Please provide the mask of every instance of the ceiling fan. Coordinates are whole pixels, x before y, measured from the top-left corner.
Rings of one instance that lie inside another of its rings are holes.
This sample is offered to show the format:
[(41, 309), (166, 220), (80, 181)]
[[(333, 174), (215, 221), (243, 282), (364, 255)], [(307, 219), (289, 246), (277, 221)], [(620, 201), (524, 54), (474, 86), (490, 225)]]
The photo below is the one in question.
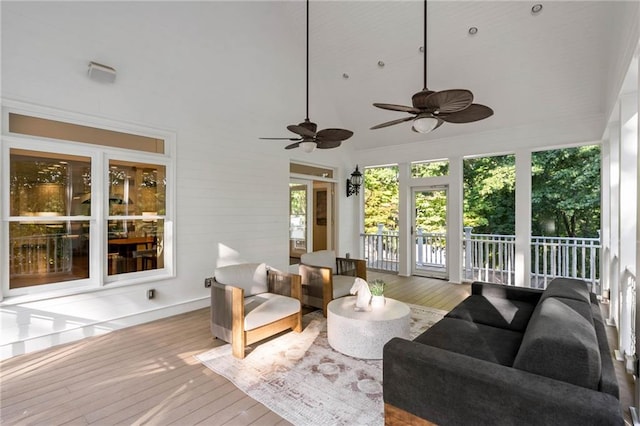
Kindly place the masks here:
[(424, 39), (423, 58), (424, 64), (423, 89), (412, 96), (412, 106), (407, 106), (383, 103), (373, 103), (374, 106), (383, 109), (411, 113), (411, 116), (390, 121), (373, 126), (371, 130), (378, 129), (413, 120), (412, 130), (421, 133), (427, 133), (441, 126), (444, 122), (453, 123), (467, 123), (481, 120), (493, 116), (493, 110), (487, 106), (473, 103), (473, 93), (465, 89), (455, 89), (439, 91), (432, 91), (427, 88), (427, 0), (424, 0)]
[(295, 142), (286, 146), (285, 149), (291, 149), (299, 147), (306, 152), (311, 152), (317, 149), (329, 149), (339, 147), (343, 141), (349, 139), (354, 133), (349, 130), (334, 128), (330, 128), (317, 131), (317, 124), (309, 120), (309, 0), (307, 0), (306, 5), (306, 117), (304, 122), (287, 126), (288, 130), (300, 136), (299, 137), (285, 138), (259, 138), (265, 140), (287, 140)]

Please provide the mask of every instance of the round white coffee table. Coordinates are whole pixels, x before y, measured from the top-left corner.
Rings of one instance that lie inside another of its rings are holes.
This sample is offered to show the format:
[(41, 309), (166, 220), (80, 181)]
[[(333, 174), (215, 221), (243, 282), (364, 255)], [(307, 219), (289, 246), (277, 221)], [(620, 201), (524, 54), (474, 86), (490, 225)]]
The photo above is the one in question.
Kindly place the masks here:
[(409, 327), (410, 309), (406, 304), (386, 297), (384, 307), (373, 309), (367, 312), (354, 310), (356, 297), (350, 296), (335, 299), (328, 304), (327, 323), (327, 331), (328, 341), (332, 348), (340, 352), (353, 357), (367, 359), (383, 359), (383, 346), (393, 337), (409, 338)]

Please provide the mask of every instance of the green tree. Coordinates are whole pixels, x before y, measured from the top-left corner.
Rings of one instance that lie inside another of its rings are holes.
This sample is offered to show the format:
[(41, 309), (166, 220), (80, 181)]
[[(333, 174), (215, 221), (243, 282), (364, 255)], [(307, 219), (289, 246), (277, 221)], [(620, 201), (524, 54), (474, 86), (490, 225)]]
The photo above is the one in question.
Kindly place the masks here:
[(511, 155), (484, 157), (463, 160), (463, 174), (464, 226), (473, 227), (473, 233), (511, 235), (515, 234), (515, 157)]
[(545, 235), (571, 237), (595, 237), (600, 226), (600, 173), (601, 163), (599, 145), (536, 152), (532, 156), (532, 235)]
[(378, 224), (383, 224), (386, 230), (392, 230), (397, 231), (398, 227), (398, 166), (388, 166), (384, 167), (367, 168), (364, 170), (365, 224), (364, 222), (365, 233), (377, 233)]

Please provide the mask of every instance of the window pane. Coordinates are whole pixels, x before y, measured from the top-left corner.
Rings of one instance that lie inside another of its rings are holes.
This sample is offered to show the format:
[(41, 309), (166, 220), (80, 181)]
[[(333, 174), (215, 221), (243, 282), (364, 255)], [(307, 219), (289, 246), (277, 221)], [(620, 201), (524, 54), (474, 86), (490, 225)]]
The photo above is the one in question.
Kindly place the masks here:
[(10, 216), (65, 216), (90, 215), (91, 163), (89, 158), (84, 157), (11, 149), (10, 154)]
[(384, 167), (367, 167), (364, 171), (364, 207), (365, 211), (364, 215), (364, 230), (366, 234), (375, 234), (381, 231), (388, 231), (397, 232), (398, 228), (399, 189), (398, 176), (399, 170), (398, 166), (386, 166)]
[(448, 175), (449, 171), (449, 161), (431, 161), (429, 162), (415, 162), (411, 164), (411, 175), (413, 178), (426, 177), (444, 176)]
[(532, 233), (531, 240), (531, 287), (544, 288), (553, 277), (567, 277), (583, 279), (596, 286), (600, 279), (600, 240), (599, 236), (601, 207), (601, 158), (600, 145), (552, 150), (532, 153), (531, 190)]
[(463, 164), (464, 200), (464, 277), (471, 280), (477, 280), (505, 284), (513, 284), (515, 263), (515, 156), (511, 155), (465, 159)]
[(9, 132), (63, 140), (77, 141), (91, 144), (122, 148), (154, 153), (165, 153), (165, 140), (159, 139), (87, 126), (17, 114), (9, 113)]
[(164, 215), (166, 211), (166, 166), (112, 160), (109, 164), (109, 215), (116, 216), (142, 215), (146, 213), (154, 215)]
[(10, 289), (89, 278), (89, 221), (73, 221), (29, 222), (11, 222), (9, 228), (9, 249)]
[(144, 219), (140, 220), (108, 220), (109, 231), (108, 252), (108, 275), (159, 269), (164, 268), (164, 219)]

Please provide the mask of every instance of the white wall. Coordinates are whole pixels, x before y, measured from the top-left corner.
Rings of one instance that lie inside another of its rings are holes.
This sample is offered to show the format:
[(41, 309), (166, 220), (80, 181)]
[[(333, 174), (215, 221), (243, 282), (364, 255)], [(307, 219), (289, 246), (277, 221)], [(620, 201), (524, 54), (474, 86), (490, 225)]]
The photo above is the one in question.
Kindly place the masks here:
[[(289, 35), (278, 16), (280, 3), (216, 2), (185, 3), (173, 2), (68, 2), (62, 3), (2, 2), (2, 98), (173, 131), (177, 134), (177, 156), (176, 279), (22, 303), (6, 298), (0, 307), (2, 324), (2, 358), (188, 310), (208, 306), (209, 291), (202, 284), (217, 265), (245, 261), (263, 261), (282, 270), (288, 267), (288, 197), (289, 161), (294, 158), (338, 169), (338, 246), (341, 252), (358, 252), (353, 223), (358, 204), (344, 196), (344, 181), (355, 165), (349, 146), (309, 155), (298, 150), (284, 151), (285, 142), (257, 140), (261, 136), (286, 136), (286, 125), (304, 120), (304, 40)], [(118, 74), (115, 84), (99, 84), (86, 77), (89, 60), (115, 67)], [(339, 127), (328, 122), (336, 117), (330, 112), (316, 119), (320, 127)], [(145, 289), (154, 286), (158, 297), (146, 301)]]

